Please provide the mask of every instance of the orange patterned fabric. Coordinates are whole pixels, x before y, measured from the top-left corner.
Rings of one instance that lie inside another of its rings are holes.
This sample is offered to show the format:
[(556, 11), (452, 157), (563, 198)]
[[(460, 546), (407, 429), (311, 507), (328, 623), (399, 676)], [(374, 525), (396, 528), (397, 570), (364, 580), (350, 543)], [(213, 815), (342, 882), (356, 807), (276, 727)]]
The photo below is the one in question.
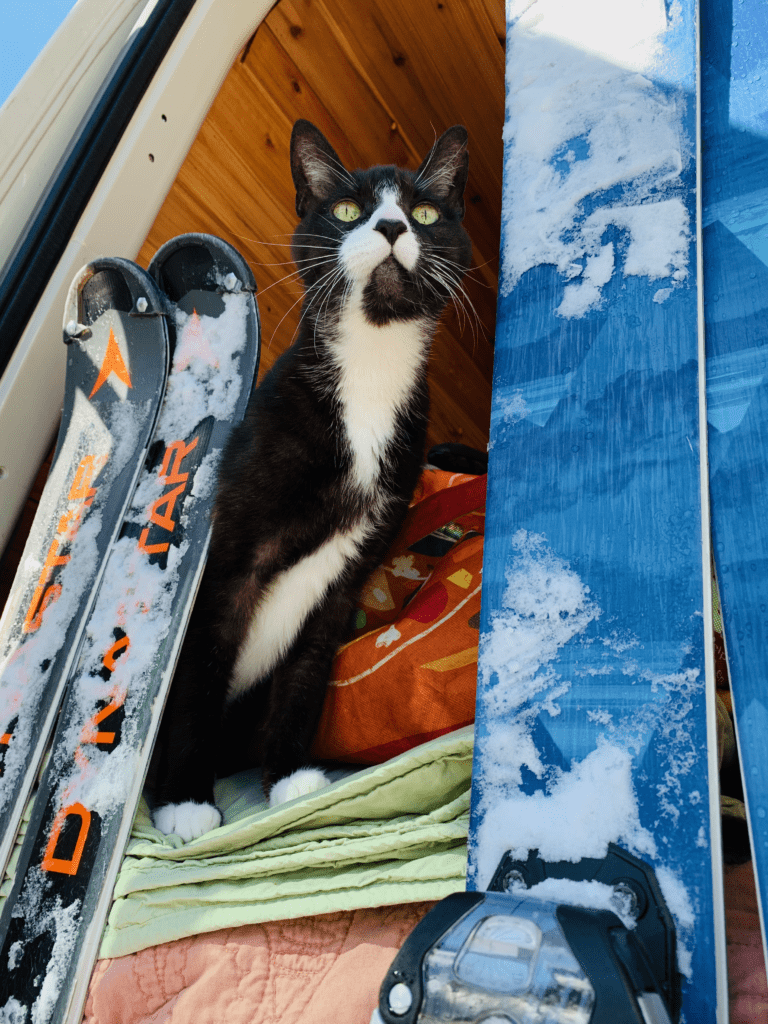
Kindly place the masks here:
[(337, 655), (313, 751), (315, 758), (368, 764), (379, 763), (421, 743), (471, 723), (474, 719), (485, 508), (486, 477), (451, 473), (435, 469), (424, 470), (405, 523), (387, 557), (366, 584), (357, 613), (355, 636)]

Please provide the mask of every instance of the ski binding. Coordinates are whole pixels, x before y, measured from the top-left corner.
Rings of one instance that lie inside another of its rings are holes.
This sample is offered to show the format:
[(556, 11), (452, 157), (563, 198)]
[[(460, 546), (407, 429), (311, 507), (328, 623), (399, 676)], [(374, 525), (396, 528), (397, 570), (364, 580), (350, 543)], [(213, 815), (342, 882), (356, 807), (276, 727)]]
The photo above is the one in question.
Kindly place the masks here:
[[(674, 924), (650, 866), (612, 843), (606, 858), (545, 864), (533, 851), (526, 861), (515, 861), (508, 852), (501, 860), (487, 892), (457, 892), (442, 900), (415, 928), (396, 957), (382, 985), (372, 1024), (569, 1024), (672, 1024), (679, 1018), (680, 996)], [(556, 889), (563, 883), (602, 883), (614, 892), (610, 898), (614, 911), (561, 903)], [(527, 890), (549, 881), (541, 896)]]

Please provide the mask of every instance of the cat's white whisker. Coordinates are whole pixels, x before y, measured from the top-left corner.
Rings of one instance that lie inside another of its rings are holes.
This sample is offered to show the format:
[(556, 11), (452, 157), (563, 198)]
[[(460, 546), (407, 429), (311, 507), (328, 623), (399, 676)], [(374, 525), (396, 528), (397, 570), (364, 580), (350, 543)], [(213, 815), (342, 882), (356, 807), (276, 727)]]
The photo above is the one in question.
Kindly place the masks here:
[(478, 331), (483, 331), (485, 334), (485, 327), (469, 295), (466, 291), (461, 281), (455, 281), (453, 297), (455, 302), (459, 303), (467, 315), (471, 312), (473, 318), (469, 321), (473, 328), (473, 334), (477, 340)]
[(316, 233), (302, 232), (296, 232), (294, 235), (290, 236), (293, 240), (300, 238), (313, 238), (330, 241), (336, 245), (338, 244), (338, 237)]
[[(452, 299), (460, 310), (464, 313), (464, 324), (469, 324), (473, 334), (476, 338), (476, 329), (475, 324), (481, 326), (481, 322), (473, 303), (465, 291), (459, 283), (454, 282), (453, 285)], [(470, 319), (469, 312), (473, 313)]]
[(337, 169), (338, 174), (345, 184), (350, 184), (354, 190), (357, 188), (357, 183), (352, 175), (338, 159), (332, 159), (332, 166)]
[[(267, 267), (286, 266), (294, 264), (300, 265), (324, 258), (320, 256), (310, 256), (303, 259), (296, 260), (292, 259), (284, 261), (266, 263), (268, 262), (249, 261), (250, 265), (256, 267)], [(335, 258), (335, 254), (331, 252), (328, 247), (320, 246), (309, 246), (305, 245), (301, 248), (310, 249), (308, 248), (316, 249), (326, 254), (327, 259), (331, 259)]]
[(325, 324), (327, 307), (333, 294), (333, 288), (343, 273), (342, 269), (337, 267), (331, 278), (326, 284), (322, 293), (318, 296), (319, 306), (314, 319), (314, 337), (315, 351), (317, 352), (316, 344), (317, 342), (317, 332), (321, 319)]
[(435, 136), (432, 146), (427, 157), (423, 163), (421, 169), (415, 179), (415, 183), (417, 186), (421, 186), (423, 177), (432, 160), (434, 154), (436, 150), (438, 141), (436, 132), (433, 125), (433, 133)]
[(304, 295), (303, 291), (299, 297), (289, 308), (277, 324), (273, 331), (267, 346), (267, 350), (270, 349), (272, 341), (283, 322), (299, 302), (301, 302)]
[[(473, 346), (478, 342), (479, 330), (485, 331), (484, 326), (471, 299), (464, 288), (458, 275), (460, 268), (456, 269), (453, 261), (447, 261), (433, 254), (433, 260), (436, 265), (427, 272), (446, 288), (457, 307), (464, 315), (464, 324), (469, 323), (473, 336)], [(468, 317), (471, 311), (472, 318)], [(439, 266), (442, 271), (437, 271)]]
[[(261, 288), (258, 293), (260, 297), (264, 295), (269, 290), (277, 285), (283, 284), (294, 278), (300, 277), (303, 269), (299, 268), (289, 274), (283, 276), (265, 287)], [(317, 265), (321, 265), (326, 262), (336, 262), (330, 258)]]
[(258, 266), (265, 267), (296, 266), (298, 269), (291, 274), (299, 273), (303, 270), (311, 269), (329, 262), (335, 262), (335, 255), (326, 255), (324, 256), (314, 256), (305, 258), (298, 261), (292, 260), (285, 261), (278, 263), (269, 263), (255, 264)]
[(302, 313), (301, 321), (306, 317), (314, 322), (314, 346), (317, 355), (316, 339), (318, 327), (323, 314), (324, 307), (331, 299), (335, 285), (343, 274), (342, 269), (336, 264), (333, 270), (329, 271), (311, 286), (307, 293), (306, 306)]

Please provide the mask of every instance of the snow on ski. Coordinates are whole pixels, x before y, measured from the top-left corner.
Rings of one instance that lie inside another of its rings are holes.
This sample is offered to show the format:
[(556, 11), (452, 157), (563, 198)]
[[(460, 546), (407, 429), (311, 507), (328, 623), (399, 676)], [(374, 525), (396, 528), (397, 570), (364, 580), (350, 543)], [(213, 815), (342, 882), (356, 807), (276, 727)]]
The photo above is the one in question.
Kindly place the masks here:
[(148, 444), (163, 397), (168, 365), (168, 342), (163, 299), (150, 275), (125, 259), (99, 259), (80, 270), (70, 287), (64, 317), (64, 340), (68, 345), (63, 416), (52, 466), (0, 625), (0, 880), (11, 854), (21, 818), (34, 785), (90, 608), (97, 593), (107, 552), (118, 531), (145, 458)]
[[(495, 362), (468, 888), (486, 890), (504, 853), (523, 862), (536, 852), (547, 864), (605, 858), (612, 842), (652, 866), (675, 924), (682, 997), (681, 1021), (727, 1020), (709, 576), (708, 522), (702, 496), (706, 434), (702, 434), (697, 254), (697, 33), (695, 0), (670, 4), (509, 0), (502, 259)], [(612, 896), (564, 882), (546, 898), (598, 907)]]
[(149, 271), (176, 305), (175, 344), (166, 394), (148, 458), (118, 540), (112, 545), (98, 597), (88, 621), (79, 659), (71, 680), (20, 857), (14, 885), (0, 918), (0, 1019), (16, 1024), (79, 1021), (122, 853), (129, 833), (168, 688), (204, 564), (210, 535), (209, 511), (222, 447), (231, 426), (243, 416), (258, 366), (259, 332), (254, 280), (247, 265), (231, 246), (208, 235), (185, 235), (166, 244), (155, 256)]
[(768, 725), (768, 687), (764, 678), (768, 659), (768, 381), (768, 192), (765, 169), (768, 162), (768, 100), (763, 76), (768, 65), (768, 10), (759, 0), (741, 0), (737, 3), (712, 0), (702, 7), (702, 170), (704, 298), (707, 353), (707, 402), (714, 551), (723, 612), (730, 679), (765, 949), (768, 900), (768, 779), (763, 752)]

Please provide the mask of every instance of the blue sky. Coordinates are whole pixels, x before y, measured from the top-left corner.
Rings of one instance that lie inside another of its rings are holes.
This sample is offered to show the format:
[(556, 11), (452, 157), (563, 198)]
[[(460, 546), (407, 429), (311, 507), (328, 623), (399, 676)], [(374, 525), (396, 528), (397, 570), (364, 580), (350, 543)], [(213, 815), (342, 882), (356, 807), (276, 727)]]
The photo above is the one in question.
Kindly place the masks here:
[(3, 10), (0, 19), (0, 105), (4, 102), (47, 41), (74, 5), (75, 0), (23, 0), (19, 3), (3, 3)]

